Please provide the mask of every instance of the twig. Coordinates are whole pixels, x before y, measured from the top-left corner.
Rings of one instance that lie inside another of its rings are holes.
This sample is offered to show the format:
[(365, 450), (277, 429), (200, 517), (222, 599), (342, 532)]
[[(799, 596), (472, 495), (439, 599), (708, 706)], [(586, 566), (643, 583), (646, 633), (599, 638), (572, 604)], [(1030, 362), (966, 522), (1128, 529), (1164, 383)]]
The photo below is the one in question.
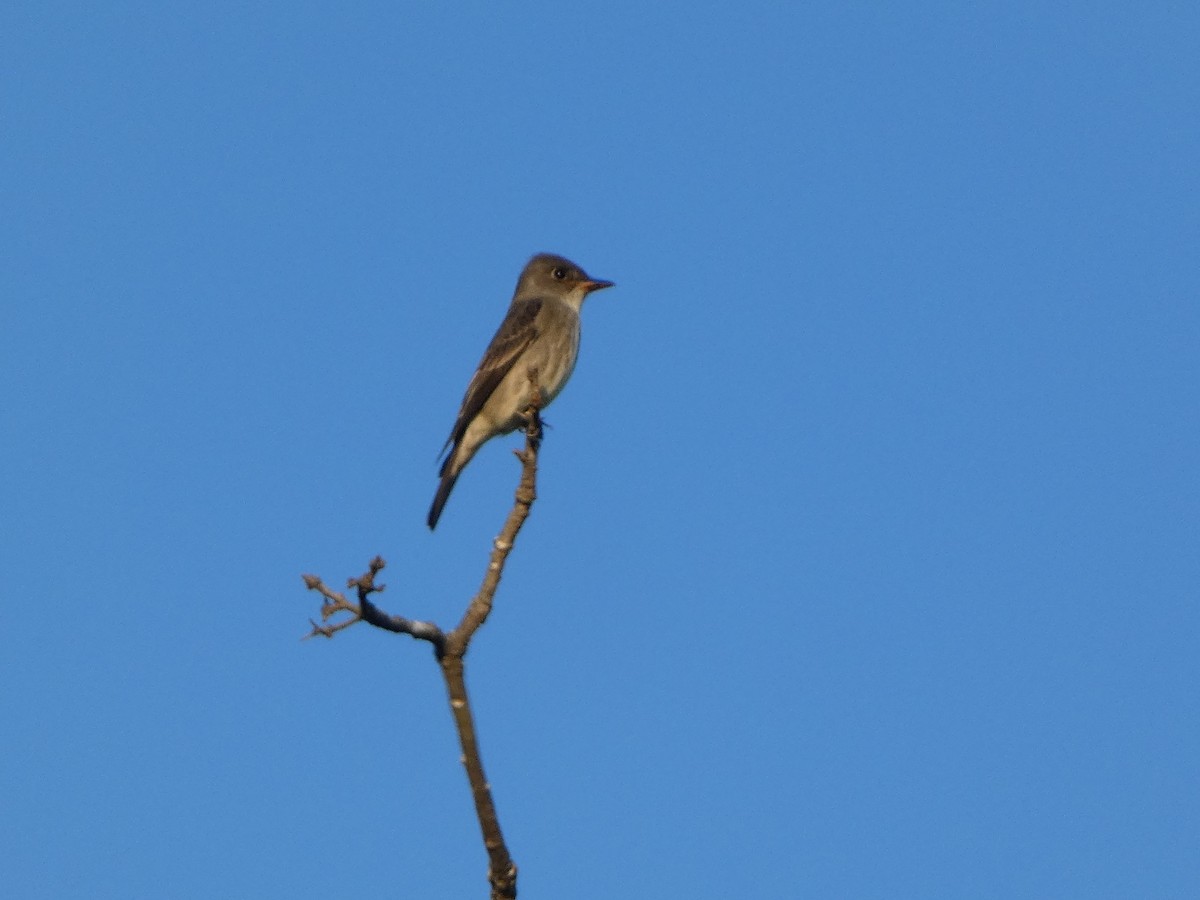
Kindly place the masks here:
[(312, 630), (304, 639), (316, 636), (331, 638), (337, 632), (362, 621), (393, 633), (408, 634), (417, 639), (428, 641), (434, 646), (435, 654), (440, 658), (444, 649), (446, 636), (436, 624), (390, 615), (384, 612), (369, 599), (370, 594), (382, 592), (386, 585), (375, 585), (375, 576), (387, 565), (381, 557), (377, 556), (370, 562), (368, 571), (361, 576), (349, 579), (347, 586), (357, 589), (359, 604), (349, 602), (342, 593), (332, 591), (318, 576), (305, 574), (302, 578), (309, 589), (318, 591), (325, 599), (320, 611), (323, 623), (341, 612), (350, 612), (350, 618), (331, 624), (320, 624), (310, 619)]
[[(468, 606), (458, 626), (447, 634), (435, 624), (386, 614), (370, 600), (370, 595), (384, 591), (385, 586), (374, 581), (386, 564), (380, 556), (372, 560), (366, 573), (348, 581), (348, 587), (356, 589), (358, 604), (348, 601), (344, 594), (330, 590), (317, 575), (303, 575), (306, 586), (325, 597), (320, 612), (323, 625), (311, 620), (312, 630), (305, 638), (319, 636), (329, 637), (361, 620), (389, 631), (429, 642), (433, 647), (445, 679), (452, 713), (458, 733), (465, 767), (489, 861), (489, 878), (492, 900), (515, 900), (517, 893), (517, 868), (505, 844), (480, 754), (465, 679), (464, 659), (472, 638), (490, 614), (506, 561), (536, 497), (537, 460), (542, 436), (541, 407), (543, 398), (537, 382), (537, 370), (528, 370), (532, 388), (523, 449), (514, 452), (523, 465), (512, 508), (499, 535), (495, 539), (481, 587)], [(329, 620), (340, 613), (349, 613), (349, 618), (330, 624)]]

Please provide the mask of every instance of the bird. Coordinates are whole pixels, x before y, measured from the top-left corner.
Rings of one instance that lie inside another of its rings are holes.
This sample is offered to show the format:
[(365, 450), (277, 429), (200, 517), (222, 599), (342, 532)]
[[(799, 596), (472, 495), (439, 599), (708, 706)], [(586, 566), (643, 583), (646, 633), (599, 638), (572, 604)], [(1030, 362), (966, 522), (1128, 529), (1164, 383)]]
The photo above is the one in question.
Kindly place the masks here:
[(467, 388), (451, 433), (441, 451), (444, 459), (439, 471), (440, 483), (427, 516), (428, 527), (433, 531), (458, 477), (483, 444), (494, 437), (510, 433), (526, 424), (525, 412), (530, 404), (532, 389), (529, 372), (535, 369), (543, 410), (562, 390), (575, 368), (580, 340), (580, 311), (585, 299), (593, 292), (614, 286), (612, 281), (591, 278), (578, 265), (559, 255), (543, 253), (533, 256), (521, 271), (509, 309), (487, 348)]

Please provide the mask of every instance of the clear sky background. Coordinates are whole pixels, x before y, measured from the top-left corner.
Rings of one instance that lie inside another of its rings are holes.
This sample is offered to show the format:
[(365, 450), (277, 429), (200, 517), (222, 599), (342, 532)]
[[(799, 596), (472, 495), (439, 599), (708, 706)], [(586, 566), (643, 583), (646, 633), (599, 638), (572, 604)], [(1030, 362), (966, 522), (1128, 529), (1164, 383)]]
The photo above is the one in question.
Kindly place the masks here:
[(436, 534), (424, 527), (441, 447), (468, 379), (531, 253), (558, 251), (619, 286), (588, 301), (580, 366), (548, 416), (539, 499), (467, 663), (488, 770), (526, 898), (1180, 898), (1200, 895), (1200, 270), (1200, 13), (1194, 3), (664, 4), (5, 3), (0, 17), (0, 545), (5, 636), (0, 657), (0, 886), (18, 898), (457, 898), (485, 896), (485, 861), (439, 674), (427, 646), (359, 626), (330, 641), (299, 641), (318, 605), (301, 572), (340, 584), (382, 553), (388, 610), (452, 625), (478, 584), (517, 479), (516, 436), (489, 444), (462, 478)]

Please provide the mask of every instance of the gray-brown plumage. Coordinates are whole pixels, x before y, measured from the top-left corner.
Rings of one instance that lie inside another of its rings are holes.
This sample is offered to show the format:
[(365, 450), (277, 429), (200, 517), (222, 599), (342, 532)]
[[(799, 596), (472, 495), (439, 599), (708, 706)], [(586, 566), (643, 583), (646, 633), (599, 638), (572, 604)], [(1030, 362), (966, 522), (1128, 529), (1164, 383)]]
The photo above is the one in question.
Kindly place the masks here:
[(531, 390), (529, 370), (536, 367), (543, 409), (559, 394), (574, 369), (579, 345), (581, 304), (591, 292), (612, 286), (612, 282), (593, 279), (569, 260), (552, 254), (539, 254), (529, 261), (520, 275), (509, 311), (494, 336), (468, 386), (454, 426), (442, 452), (449, 450), (439, 472), (441, 481), (426, 520), (431, 530), (435, 527), (456, 480), (481, 446), (493, 437), (510, 433), (526, 423), (522, 414), (529, 406)]

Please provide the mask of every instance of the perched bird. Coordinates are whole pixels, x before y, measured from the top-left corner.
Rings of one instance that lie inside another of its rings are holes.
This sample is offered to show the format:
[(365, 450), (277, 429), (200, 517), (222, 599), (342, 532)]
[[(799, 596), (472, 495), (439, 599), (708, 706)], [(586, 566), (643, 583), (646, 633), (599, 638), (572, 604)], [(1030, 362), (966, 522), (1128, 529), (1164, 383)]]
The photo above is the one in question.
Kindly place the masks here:
[(531, 400), (530, 368), (536, 368), (543, 409), (560, 393), (575, 367), (580, 339), (580, 308), (591, 292), (613, 286), (612, 282), (590, 278), (581, 268), (563, 257), (541, 253), (530, 260), (519, 277), (511, 305), (469, 383), (453, 428), (442, 452), (446, 456), (439, 473), (441, 480), (426, 521), (430, 529), (434, 529), (457, 478), (482, 445), (491, 438), (510, 433), (526, 424), (523, 414)]

